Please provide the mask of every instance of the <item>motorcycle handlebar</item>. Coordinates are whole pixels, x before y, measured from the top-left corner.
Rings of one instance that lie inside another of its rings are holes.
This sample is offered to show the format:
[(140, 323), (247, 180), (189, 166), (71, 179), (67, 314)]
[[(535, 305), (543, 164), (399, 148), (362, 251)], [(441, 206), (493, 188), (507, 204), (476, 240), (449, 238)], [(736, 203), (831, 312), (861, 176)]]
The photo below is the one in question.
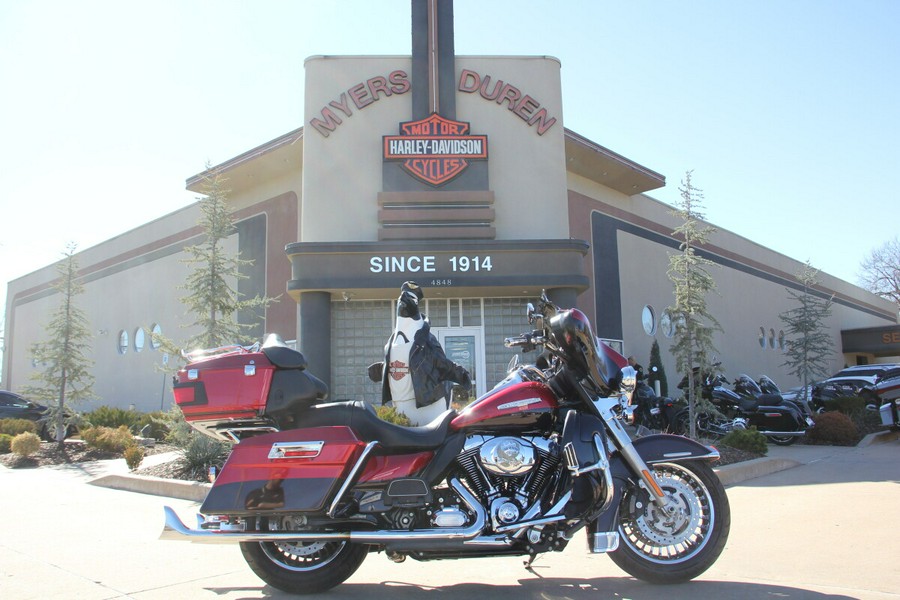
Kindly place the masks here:
[(505, 347), (512, 348), (517, 347), (521, 347), (523, 352), (527, 352), (535, 350), (538, 346), (544, 343), (543, 331), (537, 330), (531, 332), (527, 332), (517, 336), (505, 338), (504, 343)]

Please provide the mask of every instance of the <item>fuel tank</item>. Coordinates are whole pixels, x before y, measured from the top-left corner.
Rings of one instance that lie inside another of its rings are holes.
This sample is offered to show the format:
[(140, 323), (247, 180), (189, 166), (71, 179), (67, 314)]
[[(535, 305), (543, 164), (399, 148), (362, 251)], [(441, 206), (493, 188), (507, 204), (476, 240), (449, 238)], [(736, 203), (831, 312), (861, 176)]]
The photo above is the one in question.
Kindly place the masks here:
[(552, 391), (546, 384), (539, 382), (510, 382), (498, 386), (466, 407), (450, 424), (451, 430), (456, 431), (468, 429), (477, 430), (484, 429), (514, 431), (524, 431), (545, 428), (549, 426), (558, 407), (557, 399)]

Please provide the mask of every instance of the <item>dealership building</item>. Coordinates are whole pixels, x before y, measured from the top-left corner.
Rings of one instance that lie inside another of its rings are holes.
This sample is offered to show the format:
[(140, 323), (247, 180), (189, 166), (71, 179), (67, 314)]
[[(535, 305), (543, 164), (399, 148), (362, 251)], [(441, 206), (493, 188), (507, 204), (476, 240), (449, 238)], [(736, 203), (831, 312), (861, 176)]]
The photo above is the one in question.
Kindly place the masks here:
[[(332, 399), (380, 399), (380, 385), (367, 380), (366, 366), (383, 358), (384, 345), (393, 330), (396, 300), (402, 282), (415, 279), (425, 291), (425, 312), (449, 356), (470, 369), (479, 395), (501, 380), (513, 352), (503, 346), (503, 338), (526, 330), (525, 305), (546, 290), (557, 304), (583, 309), (601, 339), (646, 365), (654, 338), (659, 344), (671, 391), (680, 378), (669, 350), (673, 326), (666, 310), (674, 301), (666, 270), (679, 244), (672, 231), (681, 223), (652, 193), (667, 185), (664, 175), (564, 127), (559, 60), (545, 56), (455, 56), (451, 2), (412, 0), (412, 52), (410, 56), (314, 56), (305, 61), (305, 110), (302, 126), (214, 167), (224, 178), (237, 227), (227, 246), (253, 262), (237, 285), (243, 294), (276, 297), (262, 319), (242, 314), (257, 338), (276, 332), (304, 352), (312, 372), (329, 384)], [(149, 411), (172, 406), (171, 381), (159, 368), (178, 358), (164, 356), (148, 334), (154, 330), (178, 340), (191, 334), (180, 287), (189, 272), (184, 247), (202, 240), (197, 203), (77, 253), (84, 293), (76, 299), (92, 325), (96, 401), (83, 409), (106, 405)], [(785, 336), (779, 314), (797, 305), (786, 290), (801, 290), (795, 277), (804, 264), (720, 228), (703, 248), (718, 289), (707, 301), (723, 330), (715, 340), (727, 376), (768, 374), (785, 389), (800, 384), (783, 368)], [(849, 364), (895, 361), (900, 354), (897, 306), (853, 285), (821, 272), (815, 293), (835, 300), (828, 327), (834, 341), (833, 372)], [(2, 387), (16, 391), (27, 384), (36, 367), (29, 353), (61, 300), (51, 287), (57, 268), (49, 266), (8, 283)], [(188, 177), (187, 188), (199, 192), (207, 172)]]

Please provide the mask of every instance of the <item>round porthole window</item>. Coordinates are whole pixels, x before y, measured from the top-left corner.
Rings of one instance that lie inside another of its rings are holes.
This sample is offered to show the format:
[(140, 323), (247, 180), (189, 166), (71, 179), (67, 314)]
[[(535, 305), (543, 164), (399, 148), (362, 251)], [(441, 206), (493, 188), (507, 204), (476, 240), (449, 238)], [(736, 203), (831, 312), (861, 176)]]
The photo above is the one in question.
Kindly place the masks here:
[(118, 337), (118, 350), (119, 354), (123, 355), (127, 353), (129, 345), (129, 336), (127, 331), (123, 329), (124, 330), (120, 330)]
[(665, 311), (660, 318), (659, 327), (660, 330), (666, 338), (671, 338), (674, 334), (674, 326), (672, 321), (671, 316), (668, 311)]
[(133, 343), (135, 352), (140, 352), (144, 349), (145, 341), (145, 333), (143, 328), (139, 327), (134, 331), (134, 339)]
[(161, 326), (157, 323), (152, 326), (151, 331), (150, 342), (150, 346), (154, 351), (160, 348), (161, 343), (158, 337), (162, 333)]
[(656, 333), (657, 325), (655, 312), (651, 305), (645, 305), (642, 311), (642, 325), (644, 330), (647, 335), (652, 336)]

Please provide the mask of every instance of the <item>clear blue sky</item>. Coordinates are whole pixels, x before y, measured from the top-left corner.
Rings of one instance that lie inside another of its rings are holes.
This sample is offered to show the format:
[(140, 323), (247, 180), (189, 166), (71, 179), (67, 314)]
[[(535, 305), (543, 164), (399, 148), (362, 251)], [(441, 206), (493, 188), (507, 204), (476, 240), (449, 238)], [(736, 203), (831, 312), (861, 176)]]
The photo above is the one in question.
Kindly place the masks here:
[[(562, 60), (564, 126), (667, 177), (668, 186), (650, 194), (671, 205), (678, 199), (678, 185), (687, 169), (704, 193), (707, 218), (716, 225), (854, 283), (864, 256), (898, 233), (897, 177), (900, 170), (900, 3), (895, 0), (773, 0), (611, 1), (455, 0), (456, 52), (460, 55), (552, 55)], [(186, 205), (196, 198), (183, 187), (188, 177), (303, 125), (303, 59), (318, 54), (410, 54), (410, 0), (273, 1), (127, 0), (0, 0), (0, 295), (5, 296), (5, 282), (57, 260), (71, 240), (82, 250)]]

